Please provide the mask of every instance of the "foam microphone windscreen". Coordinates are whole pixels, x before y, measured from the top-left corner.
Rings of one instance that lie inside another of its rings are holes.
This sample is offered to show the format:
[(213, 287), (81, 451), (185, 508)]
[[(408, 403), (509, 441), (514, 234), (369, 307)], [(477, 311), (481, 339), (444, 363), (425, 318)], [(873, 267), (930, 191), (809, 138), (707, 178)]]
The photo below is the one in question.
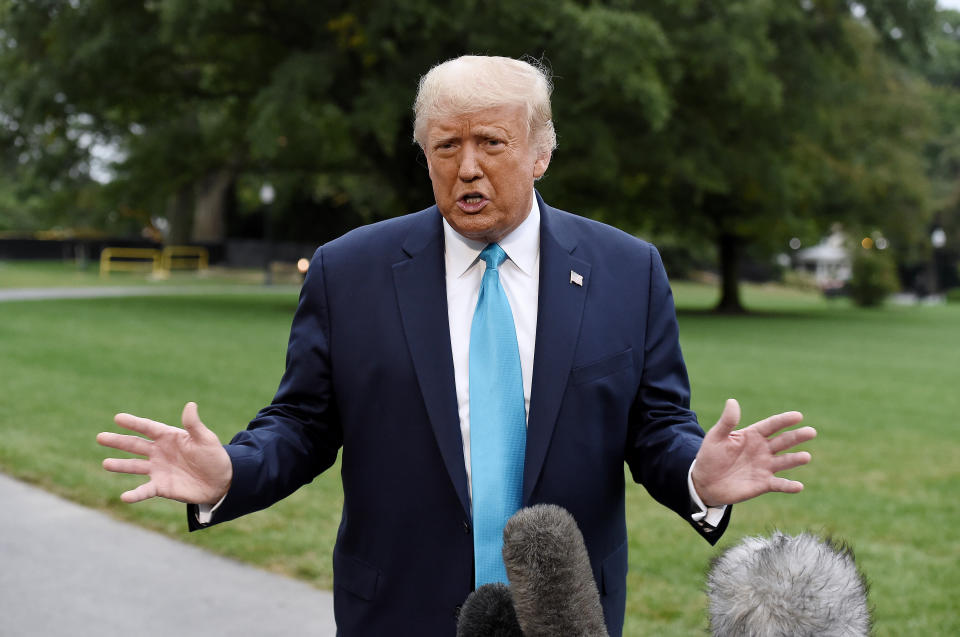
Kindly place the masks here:
[(867, 599), (868, 584), (857, 567), (851, 549), (846, 545), (807, 534), (790, 536), (777, 532), (769, 538), (748, 537), (713, 561), (707, 576), (707, 591), (709, 598), (710, 627), (714, 637), (757, 637), (777, 635), (831, 637), (864, 637), (870, 634), (872, 621)]
[(501, 583), (483, 585), (469, 595), (463, 605), (458, 618), (457, 637), (524, 637), (516, 617), (510, 591), (507, 586)]
[(608, 635), (598, 592), (582, 535), (573, 517), (563, 508), (553, 505), (537, 505), (518, 511), (508, 522), (504, 530), (503, 555), (517, 619), (525, 637), (604, 637)]

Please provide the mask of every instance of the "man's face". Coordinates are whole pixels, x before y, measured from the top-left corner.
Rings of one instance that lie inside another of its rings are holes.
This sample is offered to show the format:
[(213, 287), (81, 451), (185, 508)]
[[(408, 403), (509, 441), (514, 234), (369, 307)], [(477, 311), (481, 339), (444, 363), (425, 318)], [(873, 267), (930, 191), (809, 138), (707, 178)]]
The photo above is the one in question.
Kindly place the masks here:
[(490, 243), (497, 242), (522, 223), (530, 211), (534, 180), (544, 174), (550, 161), (550, 152), (539, 152), (532, 146), (527, 127), (525, 108), (520, 105), (506, 105), (465, 114), (431, 120), (428, 124), (424, 150), (436, 202), (441, 213), (454, 230), (468, 238)]

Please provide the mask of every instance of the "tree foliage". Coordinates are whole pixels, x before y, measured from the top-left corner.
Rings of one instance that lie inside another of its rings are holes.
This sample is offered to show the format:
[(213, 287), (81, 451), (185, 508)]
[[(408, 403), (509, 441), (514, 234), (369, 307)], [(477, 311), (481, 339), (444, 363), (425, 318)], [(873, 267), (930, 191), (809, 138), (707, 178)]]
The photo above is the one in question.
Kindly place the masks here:
[[(960, 11), (942, 11), (932, 32), (928, 57), (914, 62), (913, 67), (920, 69), (931, 85), (928, 100), (936, 113), (934, 133), (928, 141), (925, 152), (932, 184), (931, 190), (934, 216), (930, 225), (923, 228), (927, 233), (915, 242), (906, 263), (909, 269), (920, 275), (932, 258), (938, 272), (935, 276), (939, 285), (960, 286), (960, 272), (956, 265), (960, 257)], [(937, 254), (930, 254), (931, 246), (928, 233), (936, 227), (942, 228), (947, 236), (946, 246)]]
[(890, 255), (876, 250), (855, 249), (852, 265), (852, 276), (849, 286), (850, 295), (854, 303), (862, 307), (879, 307), (887, 297), (896, 292), (899, 288), (895, 264)]
[[(444, 59), (468, 52), (540, 58), (555, 72), (554, 108), (560, 144), (547, 175), (538, 186), (552, 203), (644, 233), (667, 237), (721, 257), (728, 309), (738, 309), (736, 267), (745, 246), (768, 252), (791, 236), (814, 237), (835, 220), (906, 233), (929, 208), (926, 175), (931, 159), (950, 166), (952, 150), (931, 151), (929, 122), (956, 113), (947, 98), (928, 107), (927, 86), (911, 69), (926, 65), (928, 76), (950, 76), (953, 62), (929, 53), (931, 28), (940, 28), (933, 0), (892, 3), (880, 0), (657, 0), (555, 1), (464, 0), (454, 9), (429, 0), (348, 2), (295, 0), (142, 0), (0, 0), (0, 224), (141, 225), (153, 217), (169, 220), (175, 238), (221, 239), (262, 208), (256, 193), (267, 180), (277, 188), (275, 236), (325, 240), (353, 224), (407, 212), (432, 203), (424, 160), (412, 140), (410, 107), (420, 74)], [(104, 171), (92, 154), (106, 147), (119, 153), (107, 186), (92, 179)]]

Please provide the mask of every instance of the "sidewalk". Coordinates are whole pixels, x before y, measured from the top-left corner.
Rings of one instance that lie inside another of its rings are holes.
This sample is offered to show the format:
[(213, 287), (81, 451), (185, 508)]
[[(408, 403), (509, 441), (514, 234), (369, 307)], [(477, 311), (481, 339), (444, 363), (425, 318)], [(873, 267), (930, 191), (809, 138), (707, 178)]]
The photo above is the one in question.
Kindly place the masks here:
[(331, 594), (313, 588), (304, 583), (247, 566), (114, 519), (0, 474), (0, 502), (4, 503), (0, 523), (0, 634), (5, 636), (84, 637), (88, 636), (189, 637), (298, 635), (324, 637), (335, 635)]
[[(43, 300), (52, 299), (80, 299), (149, 296), (162, 296), (249, 293), (252, 287), (241, 285), (195, 286), (172, 286), (154, 287), (141, 285), (139, 286), (118, 286), (19, 288), (0, 288), (0, 302), (9, 301)], [(273, 286), (253, 288), (259, 293), (266, 292), (281, 294), (293, 294), (299, 289), (295, 286), (278, 284)]]

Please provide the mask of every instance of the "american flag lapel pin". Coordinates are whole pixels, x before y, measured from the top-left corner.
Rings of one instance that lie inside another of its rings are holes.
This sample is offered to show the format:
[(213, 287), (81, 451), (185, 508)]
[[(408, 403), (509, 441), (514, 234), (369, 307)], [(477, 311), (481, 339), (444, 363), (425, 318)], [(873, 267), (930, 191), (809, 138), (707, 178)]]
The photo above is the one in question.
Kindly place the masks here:
[(575, 284), (582, 287), (583, 283), (583, 276), (575, 271), (571, 270), (570, 273), (570, 283)]

